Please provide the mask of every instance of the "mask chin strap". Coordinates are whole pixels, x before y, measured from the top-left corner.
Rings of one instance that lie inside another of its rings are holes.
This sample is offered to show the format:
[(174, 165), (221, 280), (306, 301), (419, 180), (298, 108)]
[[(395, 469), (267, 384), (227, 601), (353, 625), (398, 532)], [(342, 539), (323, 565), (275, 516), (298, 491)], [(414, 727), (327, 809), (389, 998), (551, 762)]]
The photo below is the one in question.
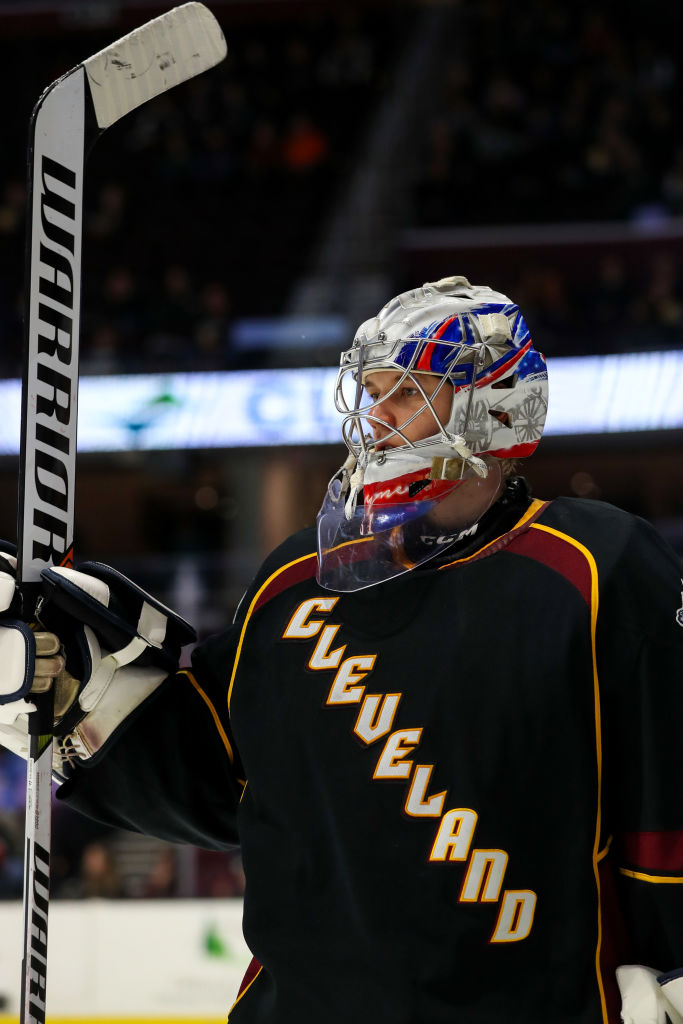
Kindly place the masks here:
[[(369, 456), (367, 452), (362, 452), (358, 458), (354, 453), (350, 453), (343, 465), (330, 481), (327, 489), (330, 499), (336, 503), (344, 500), (345, 518), (350, 521), (353, 517), (357, 505), (358, 495), (362, 487)], [(338, 483), (339, 487), (335, 488), (334, 483)]]
[(429, 480), (458, 480), (462, 478), (465, 468), (469, 467), (477, 476), (483, 479), (488, 475), (488, 466), (482, 458), (475, 456), (461, 435), (456, 435), (449, 438), (448, 444), (455, 452), (455, 456), (447, 456), (437, 455), (432, 458), (432, 464)]
[(352, 454), (342, 468), (346, 471), (348, 494), (345, 504), (345, 517), (349, 522), (353, 517), (357, 504), (359, 493), (363, 486), (364, 478), (369, 456), (368, 451), (363, 451), (358, 459)]
[[(359, 493), (362, 487), (369, 454), (365, 446), (362, 426), (358, 423), (358, 431), (361, 449), (358, 456), (351, 451), (341, 469), (340, 474), (335, 478), (340, 480), (340, 492), (337, 500), (342, 500), (347, 495), (344, 506), (345, 518), (350, 522), (355, 512)], [(363, 390), (364, 346), (361, 342), (359, 346), (356, 376), (355, 409), (360, 408)], [(327, 491), (333, 497), (330, 483)]]

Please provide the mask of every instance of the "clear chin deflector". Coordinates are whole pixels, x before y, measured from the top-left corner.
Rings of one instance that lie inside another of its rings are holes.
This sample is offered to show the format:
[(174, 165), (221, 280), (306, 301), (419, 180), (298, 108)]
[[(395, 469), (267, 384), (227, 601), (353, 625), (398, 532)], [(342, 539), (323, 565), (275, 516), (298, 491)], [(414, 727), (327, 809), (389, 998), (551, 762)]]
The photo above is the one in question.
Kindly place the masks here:
[(499, 494), (502, 477), (500, 463), (491, 459), (486, 477), (471, 473), (452, 483), (452, 488), (431, 501), (402, 501), (369, 508), (360, 503), (351, 511), (345, 504), (345, 492), (339, 479), (332, 480), (317, 519), (318, 549), (318, 582), (324, 588), (338, 592), (355, 592), (395, 578), (440, 557), (471, 532)]

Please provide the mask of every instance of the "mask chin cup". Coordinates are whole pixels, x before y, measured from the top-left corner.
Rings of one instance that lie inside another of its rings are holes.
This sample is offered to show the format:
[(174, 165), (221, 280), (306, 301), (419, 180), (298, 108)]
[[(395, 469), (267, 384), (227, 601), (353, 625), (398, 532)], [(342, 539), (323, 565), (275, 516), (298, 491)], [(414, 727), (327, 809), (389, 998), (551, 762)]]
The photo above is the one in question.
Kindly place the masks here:
[(358, 591), (388, 581), (420, 567), (442, 555), (473, 530), (499, 494), (502, 477), (500, 464), (493, 461), (485, 478), (473, 475), (452, 482), (452, 486), (435, 500), (407, 501), (375, 505), (370, 512), (364, 505), (358, 505), (350, 519), (346, 517), (343, 497), (333, 487), (328, 491), (317, 518), (318, 554), (317, 580), (323, 588), (341, 593)]
[(433, 481), (459, 481), (474, 475), (484, 478), (488, 475), (489, 467), (483, 459), (476, 457), (471, 457), (467, 459), (460, 457), (449, 457), (435, 456), (432, 460), (429, 479)]

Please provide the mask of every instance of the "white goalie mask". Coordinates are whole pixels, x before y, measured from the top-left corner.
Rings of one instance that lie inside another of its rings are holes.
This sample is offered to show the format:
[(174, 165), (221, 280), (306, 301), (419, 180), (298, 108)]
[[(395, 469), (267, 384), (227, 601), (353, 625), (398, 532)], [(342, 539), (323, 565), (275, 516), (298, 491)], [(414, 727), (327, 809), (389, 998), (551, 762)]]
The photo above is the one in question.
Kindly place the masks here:
[[(351, 348), (342, 353), (335, 391), (335, 406), (343, 415), (342, 434), (350, 456), (331, 482), (318, 519), (319, 581), (332, 589), (360, 589), (340, 568), (335, 550), (371, 537), (389, 547), (380, 558), (396, 563), (397, 528), (427, 514), (466, 482), (471, 499), (461, 502), (466, 510), (456, 524), (464, 531), (480, 518), (500, 491), (500, 460), (525, 458), (535, 450), (543, 430), (547, 408), (547, 372), (544, 357), (534, 349), (522, 312), (508, 297), (485, 286), (473, 286), (465, 277), (450, 277), (398, 295), (359, 327)], [(402, 424), (382, 419), (382, 404), (406, 387), (406, 382), (423, 399)], [(392, 370), (390, 386), (379, 399), (368, 394), (364, 386), (371, 373)], [(428, 436), (411, 437), (410, 424), (427, 413)], [(381, 579), (398, 574), (387, 565)], [(328, 571), (333, 563), (338, 567), (335, 573)]]

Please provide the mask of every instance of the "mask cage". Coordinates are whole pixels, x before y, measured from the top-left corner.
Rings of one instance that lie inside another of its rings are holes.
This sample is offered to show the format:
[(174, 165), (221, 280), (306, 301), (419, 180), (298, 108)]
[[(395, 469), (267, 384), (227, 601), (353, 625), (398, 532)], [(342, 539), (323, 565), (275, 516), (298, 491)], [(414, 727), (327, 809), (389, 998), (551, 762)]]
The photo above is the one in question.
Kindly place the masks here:
[[(452, 385), (455, 393), (469, 387), (468, 408), (471, 403), (477, 376), (485, 362), (486, 353), (484, 344), (443, 341), (431, 337), (399, 339), (391, 345), (380, 335), (377, 341), (359, 343), (343, 353), (335, 388), (335, 407), (344, 417), (341, 428), (344, 441), (351, 452), (358, 457), (372, 455), (379, 443), (386, 444), (388, 439), (399, 437), (403, 446), (413, 449), (428, 447), (438, 440), (446, 442), (452, 439), (433, 406), (433, 402), (447, 384)], [(380, 410), (382, 403), (402, 388), (407, 379), (416, 387), (423, 399), (422, 405), (397, 427), (393, 427), (379, 415), (374, 415), (372, 409)], [(363, 401), (364, 391), (363, 380), (373, 370), (397, 370), (400, 376), (381, 399)], [(425, 411), (431, 412), (436, 430), (430, 437), (415, 441), (408, 440), (404, 432), (411, 423)], [(431, 395), (427, 394), (420, 378), (424, 373), (441, 378)], [(382, 426), (388, 432), (376, 442), (370, 433), (366, 433), (363, 426), (374, 423)]]

